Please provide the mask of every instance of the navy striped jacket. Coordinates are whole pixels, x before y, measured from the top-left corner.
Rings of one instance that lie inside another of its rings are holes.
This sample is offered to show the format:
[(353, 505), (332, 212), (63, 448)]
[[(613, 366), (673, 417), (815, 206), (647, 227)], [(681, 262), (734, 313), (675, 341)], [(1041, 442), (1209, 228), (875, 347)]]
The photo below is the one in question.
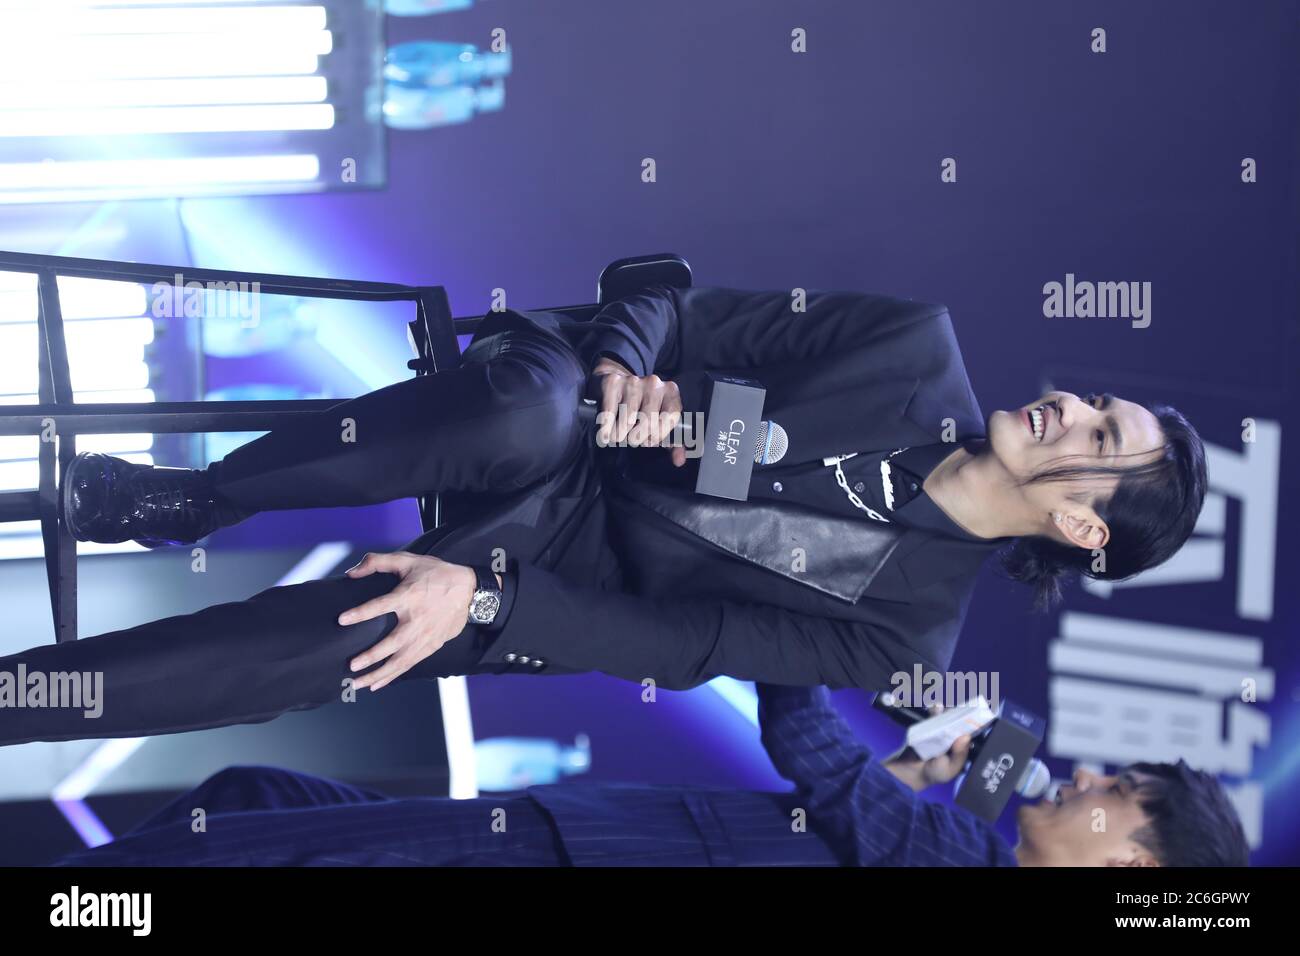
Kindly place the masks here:
[[(607, 866), (1015, 865), (1009, 846), (989, 827), (964, 811), (932, 804), (920, 798), (876, 762), (833, 709), (826, 689), (759, 686), (763, 742), (778, 771), (797, 786), (789, 793), (568, 783), (530, 788), (525, 795), (458, 801), (429, 797), (398, 799), (340, 782), (271, 767), (233, 767), (216, 774), (114, 843), (65, 858), (64, 865), (440, 865), (471, 862), (480, 865), (544, 865), (548, 861)], [(499, 808), (531, 799), (533, 813), (516, 816), (520, 856), (502, 856), (496, 839), (482, 839)], [(201, 834), (191, 830), (191, 813), (196, 806), (208, 811), (208, 826)]]
[(567, 783), (531, 788), (528, 792), (553, 818), (567, 853), (576, 865), (700, 865), (1015, 866), (1016, 858), (1005, 840), (985, 823), (964, 810), (931, 803), (900, 782), (880, 764), (835, 711), (827, 689), (758, 685), (762, 741), (778, 772), (796, 785), (793, 794)]

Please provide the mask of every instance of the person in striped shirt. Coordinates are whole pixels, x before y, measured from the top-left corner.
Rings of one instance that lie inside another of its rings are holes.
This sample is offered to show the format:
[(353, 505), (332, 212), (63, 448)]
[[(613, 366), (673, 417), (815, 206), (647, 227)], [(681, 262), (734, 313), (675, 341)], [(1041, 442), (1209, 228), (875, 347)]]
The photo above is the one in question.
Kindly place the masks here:
[[(947, 754), (923, 762), (906, 750), (879, 762), (836, 713), (826, 689), (759, 684), (761, 739), (777, 770), (795, 785), (793, 792), (779, 793), (571, 781), (469, 800), (428, 797), (397, 799), (352, 785), (271, 767), (233, 767), (220, 772), (114, 843), (64, 858), (61, 865), (122, 865), (741, 866), (1245, 866), (1248, 849), (1240, 824), (1217, 781), (1182, 764), (1137, 764), (1110, 778), (1080, 772), (1056, 800), (1021, 807), (1019, 814), (1020, 841), (1014, 849), (991, 826), (964, 810), (927, 801), (918, 792), (956, 777), (968, 757), (970, 738), (959, 739)], [(195, 808), (205, 810), (206, 827), (198, 833), (191, 826)]]

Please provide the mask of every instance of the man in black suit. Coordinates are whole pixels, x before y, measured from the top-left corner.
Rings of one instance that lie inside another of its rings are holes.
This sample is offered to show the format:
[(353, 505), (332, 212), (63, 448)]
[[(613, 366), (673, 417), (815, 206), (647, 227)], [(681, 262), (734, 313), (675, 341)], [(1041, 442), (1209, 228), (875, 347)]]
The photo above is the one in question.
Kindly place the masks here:
[[(544, 312), (490, 312), (458, 368), (388, 386), (258, 439), (202, 471), (150, 468), (95, 455), (79, 457), (65, 478), (66, 512), (77, 537), (105, 541), (189, 542), (261, 510), (369, 504), (438, 489), (449, 493), (458, 523), (426, 533), (396, 554), (370, 556), (344, 576), (263, 591), (251, 599), (0, 659), (0, 670), (103, 672), (105, 713), (93, 722), (60, 708), (0, 710), (0, 742), (152, 734), (262, 720), (339, 698), (341, 684), (378, 689), (394, 679), (473, 673), (604, 673), (668, 688), (689, 688), (720, 674), (782, 684), (885, 689), (897, 672), (948, 666), (977, 571), (992, 550), (1011, 543), (1011, 572), (1048, 595), (1059, 574), (1076, 568), (1120, 578), (1166, 559), (1191, 532), (1205, 491), (1204, 462), (1197, 436), (1174, 410), (1057, 392), (985, 423), (970, 387), (946, 308), (884, 296), (839, 292), (767, 292), (659, 286), (612, 303), (586, 324)], [(683, 454), (656, 446), (680, 413), (698, 408), (703, 371), (743, 373), (766, 386), (765, 416), (785, 426), (790, 448), (780, 464), (754, 467), (748, 502), (698, 497), (683, 485)], [(600, 449), (582, 431), (576, 409), (583, 392), (644, 415), (635, 428), (604, 422)]]

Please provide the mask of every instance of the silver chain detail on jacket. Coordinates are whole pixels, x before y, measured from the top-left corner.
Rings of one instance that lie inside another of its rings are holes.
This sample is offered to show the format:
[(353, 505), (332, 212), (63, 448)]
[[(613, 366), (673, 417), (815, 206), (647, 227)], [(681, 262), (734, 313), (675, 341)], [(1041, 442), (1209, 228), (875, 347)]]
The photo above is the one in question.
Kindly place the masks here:
[[(853, 505), (866, 513), (871, 519), (890, 524), (888, 519), (864, 503), (861, 499), (849, 486), (841, 462), (855, 456), (859, 453), (849, 453), (824, 459), (825, 464), (835, 466), (835, 476), (838, 484), (844, 491)], [(893, 502), (894, 498), (892, 480), (892, 472), (888, 461), (906, 449), (900, 447), (880, 462), (880, 469), (882, 484), (886, 506), (890, 511), (894, 511)]]

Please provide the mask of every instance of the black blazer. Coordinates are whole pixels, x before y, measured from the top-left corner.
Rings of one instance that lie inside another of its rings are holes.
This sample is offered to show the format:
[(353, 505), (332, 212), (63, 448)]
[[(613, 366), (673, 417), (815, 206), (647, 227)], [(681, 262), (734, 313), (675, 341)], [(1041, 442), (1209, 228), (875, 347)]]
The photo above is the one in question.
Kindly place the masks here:
[[(729, 502), (637, 479), (637, 456), (667, 454), (661, 449), (592, 449), (587, 466), (504, 501), (457, 529), (428, 534), (409, 547), (455, 560), (483, 560), (491, 547), (504, 547), (515, 579), (512, 608), (501, 630), (482, 637), (479, 670), (560, 673), (595, 670), (672, 689), (690, 688), (719, 675), (778, 684), (885, 689), (899, 670), (948, 667), (978, 568), (997, 542), (963, 541), (926, 531), (766, 501)], [(590, 324), (571, 321), (552, 313), (509, 311), (489, 314), (476, 338), (523, 323), (565, 337), (590, 369), (601, 354), (614, 355), (634, 372), (681, 382), (688, 411), (705, 369), (749, 375), (767, 387), (764, 416), (781, 422), (790, 436), (786, 462), (942, 441), (948, 421), (957, 440), (983, 435), (983, 423), (945, 307), (885, 296), (836, 291), (809, 291), (804, 312), (793, 313), (789, 292), (656, 287), (605, 307)], [(790, 570), (795, 546), (808, 554), (804, 571)]]

